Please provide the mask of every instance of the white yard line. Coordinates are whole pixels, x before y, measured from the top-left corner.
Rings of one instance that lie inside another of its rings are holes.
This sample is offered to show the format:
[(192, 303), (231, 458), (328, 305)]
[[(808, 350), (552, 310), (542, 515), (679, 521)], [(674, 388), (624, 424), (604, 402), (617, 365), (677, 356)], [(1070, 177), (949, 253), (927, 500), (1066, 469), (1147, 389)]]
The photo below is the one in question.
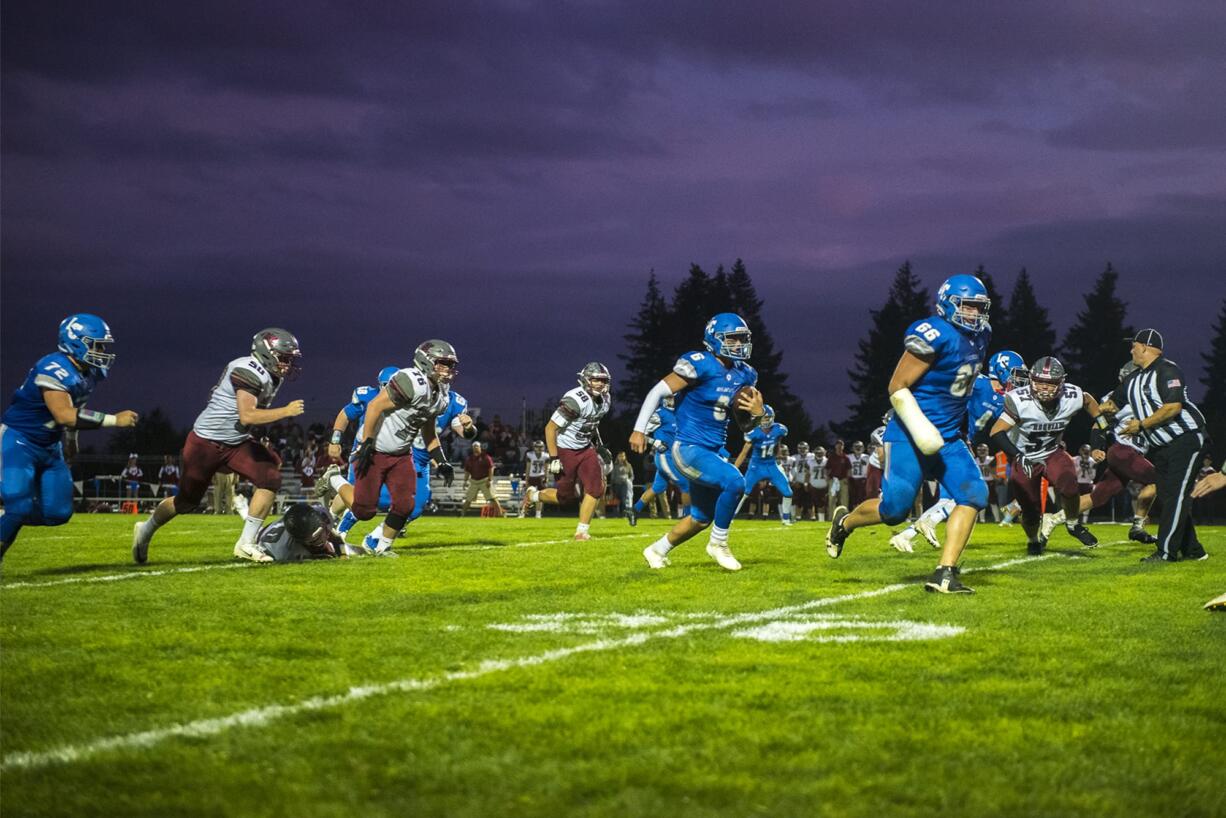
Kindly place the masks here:
[(255, 567), (256, 563), (242, 562), (240, 563), (227, 563), (159, 570), (144, 570), (134, 569), (128, 573), (69, 578), (42, 582), (17, 582), (0, 585), (0, 590), (5, 591), (26, 588), (38, 588), (70, 584), (93, 583), (107, 583), (133, 579), (176, 574), (202, 572), (206, 571)]
[[(571, 647), (505, 660), (485, 660), (471, 669), (451, 672), (424, 678), (409, 678), (388, 682), (353, 687), (341, 694), (313, 697), (293, 704), (275, 704), (246, 710), (226, 716), (174, 724), (161, 728), (99, 739), (79, 744), (63, 745), (52, 750), (8, 753), (0, 763), (0, 770), (35, 769), (58, 763), (74, 763), (108, 751), (148, 748), (174, 737), (202, 738), (215, 735), (234, 727), (260, 727), (289, 716), (341, 706), (376, 696), (430, 690), (455, 682), (465, 681), (508, 670), (538, 666), (586, 653), (593, 653), (637, 646), (653, 640), (678, 638), (699, 631), (723, 629), (745, 624), (770, 620), (818, 608), (885, 595), (916, 586), (912, 584), (896, 583), (873, 590), (838, 596), (814, 599), (804, 603), (767, 610), (726, 616), (711, 622), (697, 622), (652, 632), (641, 632), (617, 639), (601, 639)], [(1011, 560), (979, 569), (990, 570), (1048, 559), (1052, 554)]]

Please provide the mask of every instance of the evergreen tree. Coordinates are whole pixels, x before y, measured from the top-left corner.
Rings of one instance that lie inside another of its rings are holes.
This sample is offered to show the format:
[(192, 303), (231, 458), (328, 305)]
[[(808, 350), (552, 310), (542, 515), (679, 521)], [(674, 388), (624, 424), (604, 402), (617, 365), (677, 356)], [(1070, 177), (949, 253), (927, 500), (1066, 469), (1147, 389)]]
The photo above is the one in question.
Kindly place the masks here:
[(1204, 396), (1198, 404), (1206, 418), (1214, 456), (1214, 462), (1220, 466), (1226, 454), (1226, 299), (1224, 299), (1219, 312), (1208, 354), (1200, 354), (1205, 364), (1205, 376), (1199, 380), (1206, 388)]
[[(1027, 366), (1032, 365), (1038, 358), (1056, 353), (1056, 335), (1049, 318), (1047, 309), (1040, 305), (1027, 271), (1024, 267), (1020, 272), (1010, 297), (1006, 336), (1011, 343), (1010, 347), (1022, 356)], [(994, 347), (1001, 348), (994, 343)]]
[(187, 435), (186, 430), (177, 430), (164, 411), (159, 407), (147, 413), (141, 413), (141, 422), (135, 426), (116, 429), (111, 435), (107, 445), (110, 453), (121, 454), (137, 453), (142, 456), (178, 454), (181, 450)]
[(974, 274), (983, 282), (992, 304), (990, 312), (990, 323), (992, 327), (992, 341), (989, 353), (993, 355), (996, 351), (1013, 348), (1008, 319), (1008, 311), (1004, 297), (998, 291), (993, 278), (985, 269), (983, 265), (979, 265)]
[(849, 407), (851, 414), (844, 422), (833, 425), (834, 431), (845, 438), (865, 439), (879, 425), (882, 415), (889, 409), (888, 384), (902, 352), (903, 335), (910, 324), (932, 314), (930, 293), (920, 286), (908, 260), (897, 271), (886, 301), (879, 310), (870, 310), (871, 324), (867, 337), (859, 341), (854, 368), (848, 371), (856, 402)]
[[(669, 371), (674, 363), (677, 351), (673, 346), (670, 310), (660, 290), (658, 280), (653, 269), (649, 277), (647, 291), (637, 314), (629, 325), (630, 332), (623, 336), (627, 344), (628, 351), (617, 356), (625, 364), (626, 376), (618, 386), (618, 393), (632, 397), (645, 395), (665, 372)], [(623, 399), (623, 409), (627, 408)]]
[[(1066, 368), (1070, 382), (1079, 386), (1096, 397), (1115, 386), (1118, 380), (1118, 370), (1128, 359), (1127, 350), (1121, 339), (1136, 332), (1125, 323), (1126, 305), (1116, 294), (1118, 274), (1109, 262), (1089, 293), (1084, 296), (1085, 309), (1078, 313), (1076, 321), (1066, 334), (1060, 357)], [(1084, 413), (1075, 416), (1064, 435), (1072, 450), (1089, 440), (1091, 420)]]
[(1065, 336), (1060, 357), (1069, 374), (1069, 380), (1096, 395), (1116, 386), (1119, 368), (1128, 360), (1127, 348), (1120, 339), (1134, 335), (1136, 331), (1125, 322), (1127, 305), (1117, 295), (1118, 274), (1109, 262), (1089, 293), (1084, 296), (1085, 309), (1077, 314), (1076, 321)]

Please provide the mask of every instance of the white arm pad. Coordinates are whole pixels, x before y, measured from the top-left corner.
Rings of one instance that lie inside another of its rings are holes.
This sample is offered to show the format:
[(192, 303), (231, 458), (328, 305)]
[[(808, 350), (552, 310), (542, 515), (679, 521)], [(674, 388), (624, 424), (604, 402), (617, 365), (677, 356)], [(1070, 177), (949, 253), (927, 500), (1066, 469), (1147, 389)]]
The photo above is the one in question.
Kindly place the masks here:
[(890, 399), (898, 417), (910, 433), (912, 438), (922, 453), (929, 455), (937, 453), (944, 445), (943, 437), (933, 424), (926, 418), (909, 389), (905, 387), (891, 394)]
[(650, 420), (664, 398), (674, 393), (663, 378), (652, 389), (646, 397), (634, 426), (634, 431), (645, 434)]

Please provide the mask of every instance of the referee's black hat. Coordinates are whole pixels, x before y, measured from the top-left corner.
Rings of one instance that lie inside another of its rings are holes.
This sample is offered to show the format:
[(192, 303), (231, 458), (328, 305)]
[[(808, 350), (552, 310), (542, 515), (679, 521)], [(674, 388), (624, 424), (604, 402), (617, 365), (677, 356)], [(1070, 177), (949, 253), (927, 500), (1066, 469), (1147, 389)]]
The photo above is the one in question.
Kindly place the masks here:
[(1126, 342), (1143, 344), (1161, 350), (1163, 349), (1163, 337), (1156, 329), (1148, 328), (1139, 331), (1135, 336), (1122, 339)]

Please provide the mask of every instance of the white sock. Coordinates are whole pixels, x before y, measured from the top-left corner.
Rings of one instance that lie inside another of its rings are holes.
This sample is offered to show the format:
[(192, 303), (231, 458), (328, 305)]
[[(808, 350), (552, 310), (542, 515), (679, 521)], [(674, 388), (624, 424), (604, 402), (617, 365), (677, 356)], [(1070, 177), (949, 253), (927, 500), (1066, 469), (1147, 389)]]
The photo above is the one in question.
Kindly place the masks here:
[(339, 492), (342, 486), (348, 485), (348, 481), (340, 474), (334, 474), (329, 479), (329, 484), (332, 489)]
[(792, 512), (792, 498), (788, 497), (782, 498), (781, 507), (781, 511), (782, 515), (785, 520), (790, 520)]
[(576, 533), (587, 533), (591, 525), (587, 523), (578, 523)]
[(142, 524), (142, 534), (145, 536), (150, 536), (162, 526), (156, 520), (156, 511)]
[(662, 556), (666, 555), (675, 547), (668, 539), (666, 534), (650, 546), (653, 551)]
[(244, 525), (240, 537), (239, 542), (254, 543), (259, 530), (262, 526), (264, 522), (264, 518), (256, 518), (251, 516), (247, 516), (244, 521)]
[(913, 526), (909, 526), (897, 536), (903, 537), (909, 541), (914, 539), (917, 535), (917, 530)]
[(535, 517), (539, 519), (542, 517), (542, 510), (540, 504), (537, 504), (535, 510)]
[(726, 545), (728, 538), (728, 529), (712, 526), (710, 534), (710, 543), (717, 545)]
[(388, 537), (380, 533), (378, 540), (378, 544), (377, 549), (381, 551), (391, 549), (394, 537)]

